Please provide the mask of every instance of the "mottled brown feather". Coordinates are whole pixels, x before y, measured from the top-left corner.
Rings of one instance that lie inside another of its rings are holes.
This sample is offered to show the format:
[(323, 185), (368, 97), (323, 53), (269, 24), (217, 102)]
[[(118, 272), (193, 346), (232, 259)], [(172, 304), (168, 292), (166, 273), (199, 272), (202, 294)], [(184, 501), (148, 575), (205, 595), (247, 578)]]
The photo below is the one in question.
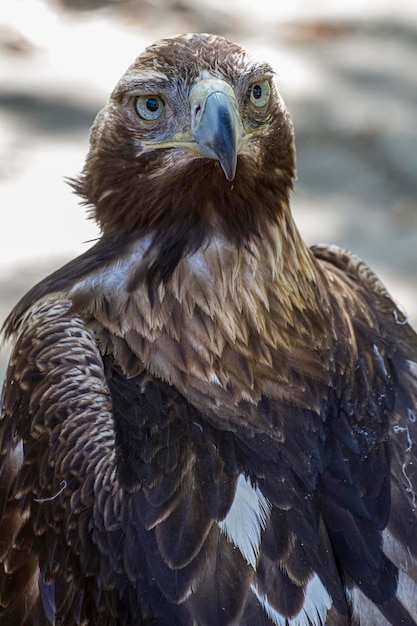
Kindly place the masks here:
[[(306, 247), (289, 212), (295, 168), (293, 128), (269, 65), (255, 62), (240, 46), (214, 35), (185, 35), (156, 43), (145, 51), (122, 77), (92, 128), (90, 149), (82, 175), (72, 183), (103, 231), (94, 247), (33, 287), (9, 315), (3, 331), (15, 341), (3, 393), (0, 457), (0, 624), (139, 625), (379, 626), (417, 623), (417, 412), (417, 337), (377, 277), (364, 262), (335, 246)], [(247, 138), (238, 156), (235, 180), (227, 181), (219, 162), (185, 146), (163, 144), (190, 132), (190, 92), (197, 81), (213, 76), (226, 82), (233, 91)], [(139, 118), (133, 103), (137, 93), (156, 94), (165, 101), (164, 115), (148, 124)], [(250, 101), (251, 86), (268, 79), (272, 95), (261, 111)]]

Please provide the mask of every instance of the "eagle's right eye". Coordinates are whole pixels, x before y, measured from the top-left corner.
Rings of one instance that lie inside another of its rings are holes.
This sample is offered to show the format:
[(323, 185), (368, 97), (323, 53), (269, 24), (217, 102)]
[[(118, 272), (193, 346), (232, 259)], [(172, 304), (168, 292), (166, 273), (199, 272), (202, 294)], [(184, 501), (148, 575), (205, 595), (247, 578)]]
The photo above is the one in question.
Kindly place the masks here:
[(161, 115), (164, 109), (165, 105), (163, 101), (159, 96), (151, 94), (152, 95), (140, 95), (135, 98), (135, 108), (140, 118), (146, 121), (152, 121), (158, 119)]

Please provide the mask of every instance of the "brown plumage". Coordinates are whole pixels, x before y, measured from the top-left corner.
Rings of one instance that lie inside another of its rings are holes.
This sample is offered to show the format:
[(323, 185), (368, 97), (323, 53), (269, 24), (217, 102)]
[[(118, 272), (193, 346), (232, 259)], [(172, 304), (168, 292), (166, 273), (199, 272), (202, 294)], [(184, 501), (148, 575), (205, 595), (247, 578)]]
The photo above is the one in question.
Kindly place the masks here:
[(4, 332), (15, 340), (4, 388), (0, 457), (0, 625), (160, 625), (391, 626), (417, 624), (417, 344), (416, 335), (370, 268), (347, 252), (331, 246), (306, 247), (290, 214), (289, 199), (295, 173), (294, 131), (269, 65), (256, 63), (240, 46), (213, 35), (186, 35), (156, 43), (145, 51), (125, 73), (92, 128), (90, 150), (82, 175), (72, 183), (101, 227), (102, 236), (91, 249), (33, 287), (8, 316)]

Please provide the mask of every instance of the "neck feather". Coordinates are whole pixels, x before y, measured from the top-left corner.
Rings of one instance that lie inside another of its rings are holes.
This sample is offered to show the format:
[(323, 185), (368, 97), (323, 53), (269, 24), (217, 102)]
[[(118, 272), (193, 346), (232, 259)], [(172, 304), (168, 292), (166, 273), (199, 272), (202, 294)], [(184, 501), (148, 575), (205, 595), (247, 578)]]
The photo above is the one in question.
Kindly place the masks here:
[[(126, 375), (133, 377), (145, 368), (153, 375), (174, 385), (183, 394), (207, 409), (208, 404), (227, 406), (236, 401), (248, 401), (254, 405), (266, 391), (257, 381), (280, 378), (278, 366), (290, 351), (297, 352), (297, 346), (307, 339), (315, 342), (310, 321), (319, 311), (317, 292), (315, 262), (309, 250), (301, 240), (292, 222), (271, 224), (267, 231), (251, 238), (245, 245), (237, 246), (219, 232), (203, 242), (198, 249), (182, 257), (167, 280), (153, 284), (149, 299), (149, 284), (143, 278), (152, 259), (150, 238), (145, 238), (133, 244), (125, 257), (78, 282), (69, 293), (75, 308), (94, 326), (102, 353), (111, 353)], [(288, 387), (287, 371), (284, 384)]]

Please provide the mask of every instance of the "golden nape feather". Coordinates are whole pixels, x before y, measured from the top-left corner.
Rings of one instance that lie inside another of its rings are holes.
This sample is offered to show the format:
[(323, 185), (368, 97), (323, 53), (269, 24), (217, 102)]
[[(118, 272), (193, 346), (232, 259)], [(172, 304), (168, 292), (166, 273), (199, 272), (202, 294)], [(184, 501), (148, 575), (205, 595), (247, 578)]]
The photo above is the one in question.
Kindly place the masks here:
[(3, 332), (15, 342), (3, 391), (0, 448), (0, 625), (229, 626), (412, 626), (417, 622), (417, 338), (379, 280), (361, 260), (335, 246), (306, 247), (293, 223), (289, 203), (295, 172), (294, 132), (270, 65), (257, 62), (238, 45), (214, 35), (184, 35), (158, 42), (138, 57), (121, 79), (92, 127), (90, 149), (82, 174), (71, 183), (97, 220), (103, 234), (92, 248), (34, 286), (9, 315)]

